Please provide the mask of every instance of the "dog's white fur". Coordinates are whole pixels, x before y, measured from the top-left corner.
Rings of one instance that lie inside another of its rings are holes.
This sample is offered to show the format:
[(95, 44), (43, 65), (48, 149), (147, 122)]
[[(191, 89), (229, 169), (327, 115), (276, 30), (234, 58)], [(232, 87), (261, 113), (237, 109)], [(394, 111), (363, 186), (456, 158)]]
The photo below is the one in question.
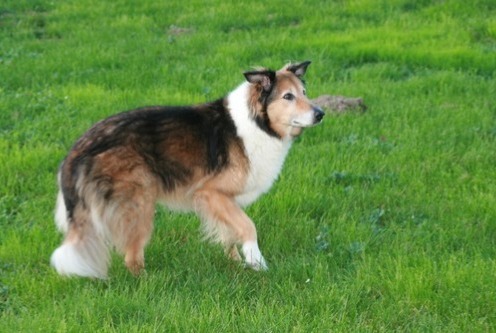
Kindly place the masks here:
[(258, 199), (260, 195), (268, 191), (278, 176), (282, 168), (283, 164), (292, 142), (292, 140), (289, 136), (281, 140), (271, 136), (259, 128), (251, 118), (247, 103), (250, 84), (247, 82), (242, 84), (228, 96), (228, 108), (235, 123), (237, 130), (237, 134), (242, 138), (250, 163), (249, 175), (242, 195), (237, 195), (236, 200), (241, 206), (246, 206), (252, 203)]

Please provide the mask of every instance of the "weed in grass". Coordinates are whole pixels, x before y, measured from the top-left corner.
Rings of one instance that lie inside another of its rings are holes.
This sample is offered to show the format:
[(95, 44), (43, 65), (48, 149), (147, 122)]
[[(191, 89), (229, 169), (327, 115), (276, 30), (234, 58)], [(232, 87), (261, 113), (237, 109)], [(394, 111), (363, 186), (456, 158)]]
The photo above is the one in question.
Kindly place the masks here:
[(328, 226), (325, 226), (321, 227), (319, 232), (315, 239), (316, 243), (316, 249), (317, 251), (322, 252), (328, 250), (330, 245), (330, 239), (329, 230), (330, 230)]

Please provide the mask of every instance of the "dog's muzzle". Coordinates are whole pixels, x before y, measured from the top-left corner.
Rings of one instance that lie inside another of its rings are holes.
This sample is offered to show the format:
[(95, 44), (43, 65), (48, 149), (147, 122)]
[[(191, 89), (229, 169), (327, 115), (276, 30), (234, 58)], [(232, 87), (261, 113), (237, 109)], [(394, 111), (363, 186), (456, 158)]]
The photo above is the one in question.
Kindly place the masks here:
[(291, 121), (291, 126), (303, 128), (307, 127), (311, 127), (321, 122), (325, 114), (319, 107), (313, 106), (312, 105), (311, 109), (295, 118), (294, 117)]

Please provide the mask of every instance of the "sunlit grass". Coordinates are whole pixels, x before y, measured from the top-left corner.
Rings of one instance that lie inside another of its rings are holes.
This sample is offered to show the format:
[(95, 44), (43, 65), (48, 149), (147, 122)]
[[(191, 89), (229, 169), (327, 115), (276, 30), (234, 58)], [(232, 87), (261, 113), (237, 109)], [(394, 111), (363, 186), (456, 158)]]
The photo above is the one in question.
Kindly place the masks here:
[[(496, 221), (496, 115), (494, 105), (496, 58), (496, 7), (493, 1), (405, 1), (258, 2), (194, 1), (190, 2), (64, 1), (4, 1), (0, 6), (0, 305), (0, 331), (121, 332), (166, 331), (331, 332), (462, 332), (495, 331)], [(115, 256), (108, 281), (60, 278), (49, 266), (49, 255), (62, 240), (53, 223), (57, 167), (72, 144), (91, 124), (113, 113), (145, 105), (197, 103), (222, 96), (243, 80), (242, 71), (260, 65), (278, 68), (290, 60), (313, 60), (307, 75), (308, 95), (335, 94), (364, 98), (368, 113), (326, 117), (324, 124), (308, 130), (294, 145), (280, 178), (270, 193), (246, 210), (258, 226), (261, 247), (271, 267), (267, 273), (255, 273), (225, 259), (221, 248), (202, 242), (194, 215), (177, 215), (158, 207), (154, 235), (147, 249), (147, 274), (137, 279), (128, 274), (119, 256)]]

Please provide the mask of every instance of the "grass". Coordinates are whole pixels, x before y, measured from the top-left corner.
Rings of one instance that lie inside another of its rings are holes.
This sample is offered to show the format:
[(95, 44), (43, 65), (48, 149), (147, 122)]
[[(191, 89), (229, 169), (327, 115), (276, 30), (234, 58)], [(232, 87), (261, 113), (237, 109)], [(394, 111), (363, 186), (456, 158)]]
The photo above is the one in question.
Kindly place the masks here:
[[(0, 332), (52, 331), (57, 332), (99, 331), (103, 332), (222, 331), (263, 332), (496, 332), (496, 177), (496, 96), (496, 6), (492, 0), (466, 1), (396, 1), (259, 2), (193, 1), (189, 2), (125, 1), (5, 1), (0, 6), (0, 309)], [(62, 239), (53, 225), (56, 169), (73, 142), (94, 122), (118, 111), (151, 104), (190, 104), (220, 97), (243, 80), (241, 72), (257, 64), (278, 68), (288, 60), (314, 60), (307, 74), (309, 95), (332, 94), (363, 97), (370, 112), (327, 117), (322, 125), (306, 132), (294, 145), (281, 176), (271, 192), (247, 210), (258, 226), (261, 246), (271, 268), (267, 273), (250, 272), (225, 259), (220, 248), (201, 242), (195, 216), (177, 215), (158, 207), (155, 232), (147, 251), (147, 274), (137, 279), (129, 276), (120, 258), (114, 258), (109, 281), (60, 278), (49, 266), (49, 256)]]

